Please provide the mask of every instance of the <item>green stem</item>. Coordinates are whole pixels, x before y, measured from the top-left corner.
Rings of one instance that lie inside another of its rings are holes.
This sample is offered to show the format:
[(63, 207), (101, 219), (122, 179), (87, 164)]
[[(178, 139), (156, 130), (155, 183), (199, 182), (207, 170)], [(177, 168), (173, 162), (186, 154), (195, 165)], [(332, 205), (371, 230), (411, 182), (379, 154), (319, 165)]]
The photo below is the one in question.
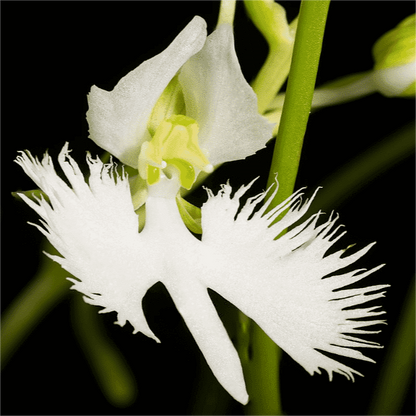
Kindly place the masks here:
[(111, 404), (117, 407), (124, 408), (133, 404), (137, 395), (137, 384), (131, 370), (126, 361), (117, 347), (109, 338), (105, 333), (104, 326), (100, 317), (98, 316), (97, 309), (92, 306), (85, 303), (78, 293), (74, 298), (71, 310), (74, 330), (78, 340), (89, 363), (96, 379), (104, 395)]
[(351, 75), (320, 87), (315, 90), (312, 103), (312, 108), (318, 108), (341, 104), (362, 98), (373, 93), (377, 92), (376, 85), (373, 80), (374, 78), (373, 71), (370, 71)]
[[(255, 322), (251, 321), (241, 313), (241, 322), (247, 320), (243, 334), (238, 336), (238, 344), (246, 348), (243, 352), (239, 347), (239, 351), (244, 370), (245, 377), (250, 400), (244, 410), (246, 415), (278, 415), (283, 414), (280, 401), (279, 370), (280, 349), (276, 345), (263, 331)], [(242, 337), (246, 342), (241, 342)]]
[(396, 415), (400, 414), (403, 402), (412, 380), (414, 374), (415, 354), (415, 280), (413, 276), (412, 283), (409, 288), (406, 299), (403, 306), (398, 324), (393, 335), (391, 343), (388, 348), (387, 354), (384, 362), (379, 380), (375, 390), (374, 398), (369, 411), (369, 415)]
[(304, 137), (310, 112), (319, 62), (329, 2), (328, 0), (312, 1), (302, 1), (291, 67), (281, 121), (276, 141), (268, 183), (270, 186), (275, 180), (275, 175), (279, 173), (279, 190), (273, 202), (273, 206), (277, 205), (293, 193), (297, 174)]
[[(279, 172), (279, 190), (271, 205), (275, 206), (293, 193), (299, 163), (303, 140), (310, 111), (321, 50), (327, 14), (329, 6), (329, 0), (314, 1), (302, 1), (291, 66), (285, 103), (283, 109), (282, 119), (276, 141), (271, 169), (268, 184), (274, 183), (276, 173)], [(278, 374), (279, 352), (278, 348), (257, 325), (251, 323), (248, 330), (241, 331), (241, 338), (246, 338), (248, 333), (250, 344), (248, 358), (242, 360), (246, 377), (250, 401), (246, 408), (246, 414), (281, 414)]]
[[(376, 86), (373, 80), (374, 78), (373, 71), (367, 71), (346, 76), (325, 84), (315, 89), (314, 92), (312, 104), (312, 109), (318, 109), (329, 106), (341, 104), (356, 100), (377, 92)], [(267, 114), (281, 111), (285, 98), (285, 93), (280, 93), (270, 103), (267, 109)]]
[[(65, 278), (68, 274), (60, 265), (48, 258), (42, 256), (43, 258), (40, 269), (34, 278), (27, 285), (3, 314), (2, 318), (1, 349), (1, 365), (4, 367), (13, 354), (18, 348), (43, 317), (69, 293), (70, 283)], [(49, 244), (45, 251), (53, 251)]]

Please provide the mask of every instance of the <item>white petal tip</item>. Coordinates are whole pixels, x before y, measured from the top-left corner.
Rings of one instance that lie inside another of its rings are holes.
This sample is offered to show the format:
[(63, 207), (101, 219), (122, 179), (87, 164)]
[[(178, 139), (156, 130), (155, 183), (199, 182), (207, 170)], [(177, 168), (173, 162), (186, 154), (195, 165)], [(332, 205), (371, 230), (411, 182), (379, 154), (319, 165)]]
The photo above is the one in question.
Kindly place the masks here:
[(241, 400), (239, 400), (240, 403), (244, 405), (247, 405), (249, 401), (249, 397), (247, 393), (246, 393)]

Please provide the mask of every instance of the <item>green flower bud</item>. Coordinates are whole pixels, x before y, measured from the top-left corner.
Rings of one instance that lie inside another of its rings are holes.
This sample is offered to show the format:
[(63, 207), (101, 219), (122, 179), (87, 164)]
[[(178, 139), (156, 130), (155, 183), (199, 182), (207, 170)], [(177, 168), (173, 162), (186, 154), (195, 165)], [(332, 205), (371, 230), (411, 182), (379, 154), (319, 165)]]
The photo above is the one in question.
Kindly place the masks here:
[(416, 39), (415, 30), (415, 23), (416, 15), (411, 15), (405, 19), (393, 29), (383, 35), (375, 44), (372, 51), (375, 62), (374, 69), (374, 80), (379, 91), (386, 96), (410, 97), (415, 95), (416, 82), (415, 61), (416, 57), (415, 46)]

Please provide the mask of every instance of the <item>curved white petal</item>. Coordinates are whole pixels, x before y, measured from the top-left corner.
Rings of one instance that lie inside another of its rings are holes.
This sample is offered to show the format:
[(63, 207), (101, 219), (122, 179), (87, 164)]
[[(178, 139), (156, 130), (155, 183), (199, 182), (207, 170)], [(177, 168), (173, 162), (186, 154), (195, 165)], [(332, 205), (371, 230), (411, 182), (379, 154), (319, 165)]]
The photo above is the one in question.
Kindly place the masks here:
[[(373, 361), (354, 348), (361, 347), (378, 347), (378, 345), (353, 335), (373, 333), (364, 327), (385, 322), (371, 318), (382, 313), (377, 307), (365, 308), (362, 304), (382, 297), (384, 292), (380, 292), (387, 285), (380, 285), (354, 289), (343, 288), (362, 279), (380, 267), (367, 271), (339, 271), (354, 262), (368, 251), (371, 245), (350, 256), (343, 256), (344, 250), (325, 256), (326, 252), (340, 236), (335, 237), (338, 228), (334, 229), (335, 219), (330, 219), (317, 227), (318, 214), (275, 240), (276, 236), (287, 227), (291, 226), (303, 217), (311, 201), (302, 204), (301, 195), (297, 193), (278, 207), (266, 214), (267, 203), (253, 215), (253, 210), (259, 202), (265, 198), (265, 194), (249, 200), (236, 218), (239, 199), (248, 187), (243, 187), (231, 198), (231, 186), (225, 185), (217, 195), (209, 194), (209, 199), (202, 208), (203, 245), (215, 251), (216, 261), (214, 266), (200, 277), (208, 287), (216, 291), (250, 317), (283, 349), (311, 374), (325, 368), (331, 380), (334, 371), (352, 378), (356, 371), (323, 354), (322, 351), (363, 360)], [(270, 225), (279, 213), (290, 206), (290, 211), (280, 222)]]
[(177, 308), (216, 378), (227, 391), (238, 401), (243, 404), (248, 403), (248, 396), (245, 385), (243, 373), (239, 357), (209, 296), (206, 286), (198, 280), (200, 266), (192, 269), (184, 269), (179, 275), (173, 274), (175, 278), (164, 282)]
[(195, 119), (200, 126), (199, 137), (199, 146), (206, 151), (211, 164), (215, 165), (228, 161), (243, 159), (264, 147), (271, 138), (274, 125), (258, 114), (256, 95), (243, 76), (234, 48), (234, 41), (232, 25), (222, 24), (208, 37), (202, 50), (189, 59), (182, 68), (179, 74), (179, 81), (183, 90), (186, 108), (186, 115)]
[(134, 332), (140, 331), (153, 339), (158, 340), (148, 326), (142, 310), (141, 302), (148, 289), (155, 283), (160, 280), (161, 274), (156, 252), (149, 247), (138, 232), (138, 218), (133, 208), (127, 177), (118, 175), (114, 172), (112, 164), (105, 165), (98, 159), (87, 158), (91, 173), (88, 186), (76, 162), (71, 158), (66, 143), (59, 156), (59, 163), (72, 187), (57, 176), (50, 157), (46, 154), (41, 162), (31, 156), (29, 152), (20, 154), (15, 160), (49, 197), (50, 204), (43, 199), (34, 202), (21, 193), (21, 198), (41, 216), (43, 227), (33, 224), (43, 233), (63, 257), (48, 255), (78, 279), (70, 279), (74, 284), (73, 288), (84, 294), (86, 302), (106, 308), (100, 312), (116, 311), (118, 315), (118, 323), (122, 326), (128, 321), (134, 326)]
[(166, 50), (143, 63), (120, 80), (111, 92), (105, 91), (93, 85), (88, 96), (89, 109), (87, 113), (87, 119), (89, 124), (90, 138), (98, 145), (114, 155), (127, 165), (137, 168), (140, 147), (143, 142), (151, 138), (147, 130), (147, 124), (154, 106), (165, 88), (181, 67), (190, 57), (201, 49), (206, 39), (206, 22), (200, 16), (196, 16), (173, 41)]

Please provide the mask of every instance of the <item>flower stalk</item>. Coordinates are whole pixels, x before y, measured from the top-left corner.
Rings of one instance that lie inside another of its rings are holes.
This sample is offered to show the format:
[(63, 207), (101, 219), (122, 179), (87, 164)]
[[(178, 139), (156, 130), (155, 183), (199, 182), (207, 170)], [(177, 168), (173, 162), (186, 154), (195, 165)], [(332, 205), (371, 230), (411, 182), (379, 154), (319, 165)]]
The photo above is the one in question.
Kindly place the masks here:
[[(276, 141), (268, 182), (269, 187), (275, 180), (276, 174), (279, 173), (279, 190), (272, 201), (270, 209), (282, 202), (293, 193), (298, 169), (304, 136), (309, 116), (322, 45), (327, 16), (330, 0), (322, 1), (303, 1), (301, 6), (288, 84), (281, 122)], [(282, 414), (278, 386), (279, 371), (278, 366), (279, 349), (276, 345), (255, 323), (251, 322), (251, 348), (254, 360), (246, 360), (243, 364), (245, 371), (250, 401), (246, 408), (246, 414)], [(262, 364), (255, 362), (257, 356)]]
[(281, 121), (277, 137), (268, 182), (269, 186), (274, 182), (276, 174), (279, 173), (279, 190), (272, 204), (277, 205), (293, 193), (299, 164), (304, 137), (310, 112), (321, 51), (324, 32), (330, 0), (318, 1), (303, 1), (301, 5), (299, 20), (294, 49), (293, 56)]

